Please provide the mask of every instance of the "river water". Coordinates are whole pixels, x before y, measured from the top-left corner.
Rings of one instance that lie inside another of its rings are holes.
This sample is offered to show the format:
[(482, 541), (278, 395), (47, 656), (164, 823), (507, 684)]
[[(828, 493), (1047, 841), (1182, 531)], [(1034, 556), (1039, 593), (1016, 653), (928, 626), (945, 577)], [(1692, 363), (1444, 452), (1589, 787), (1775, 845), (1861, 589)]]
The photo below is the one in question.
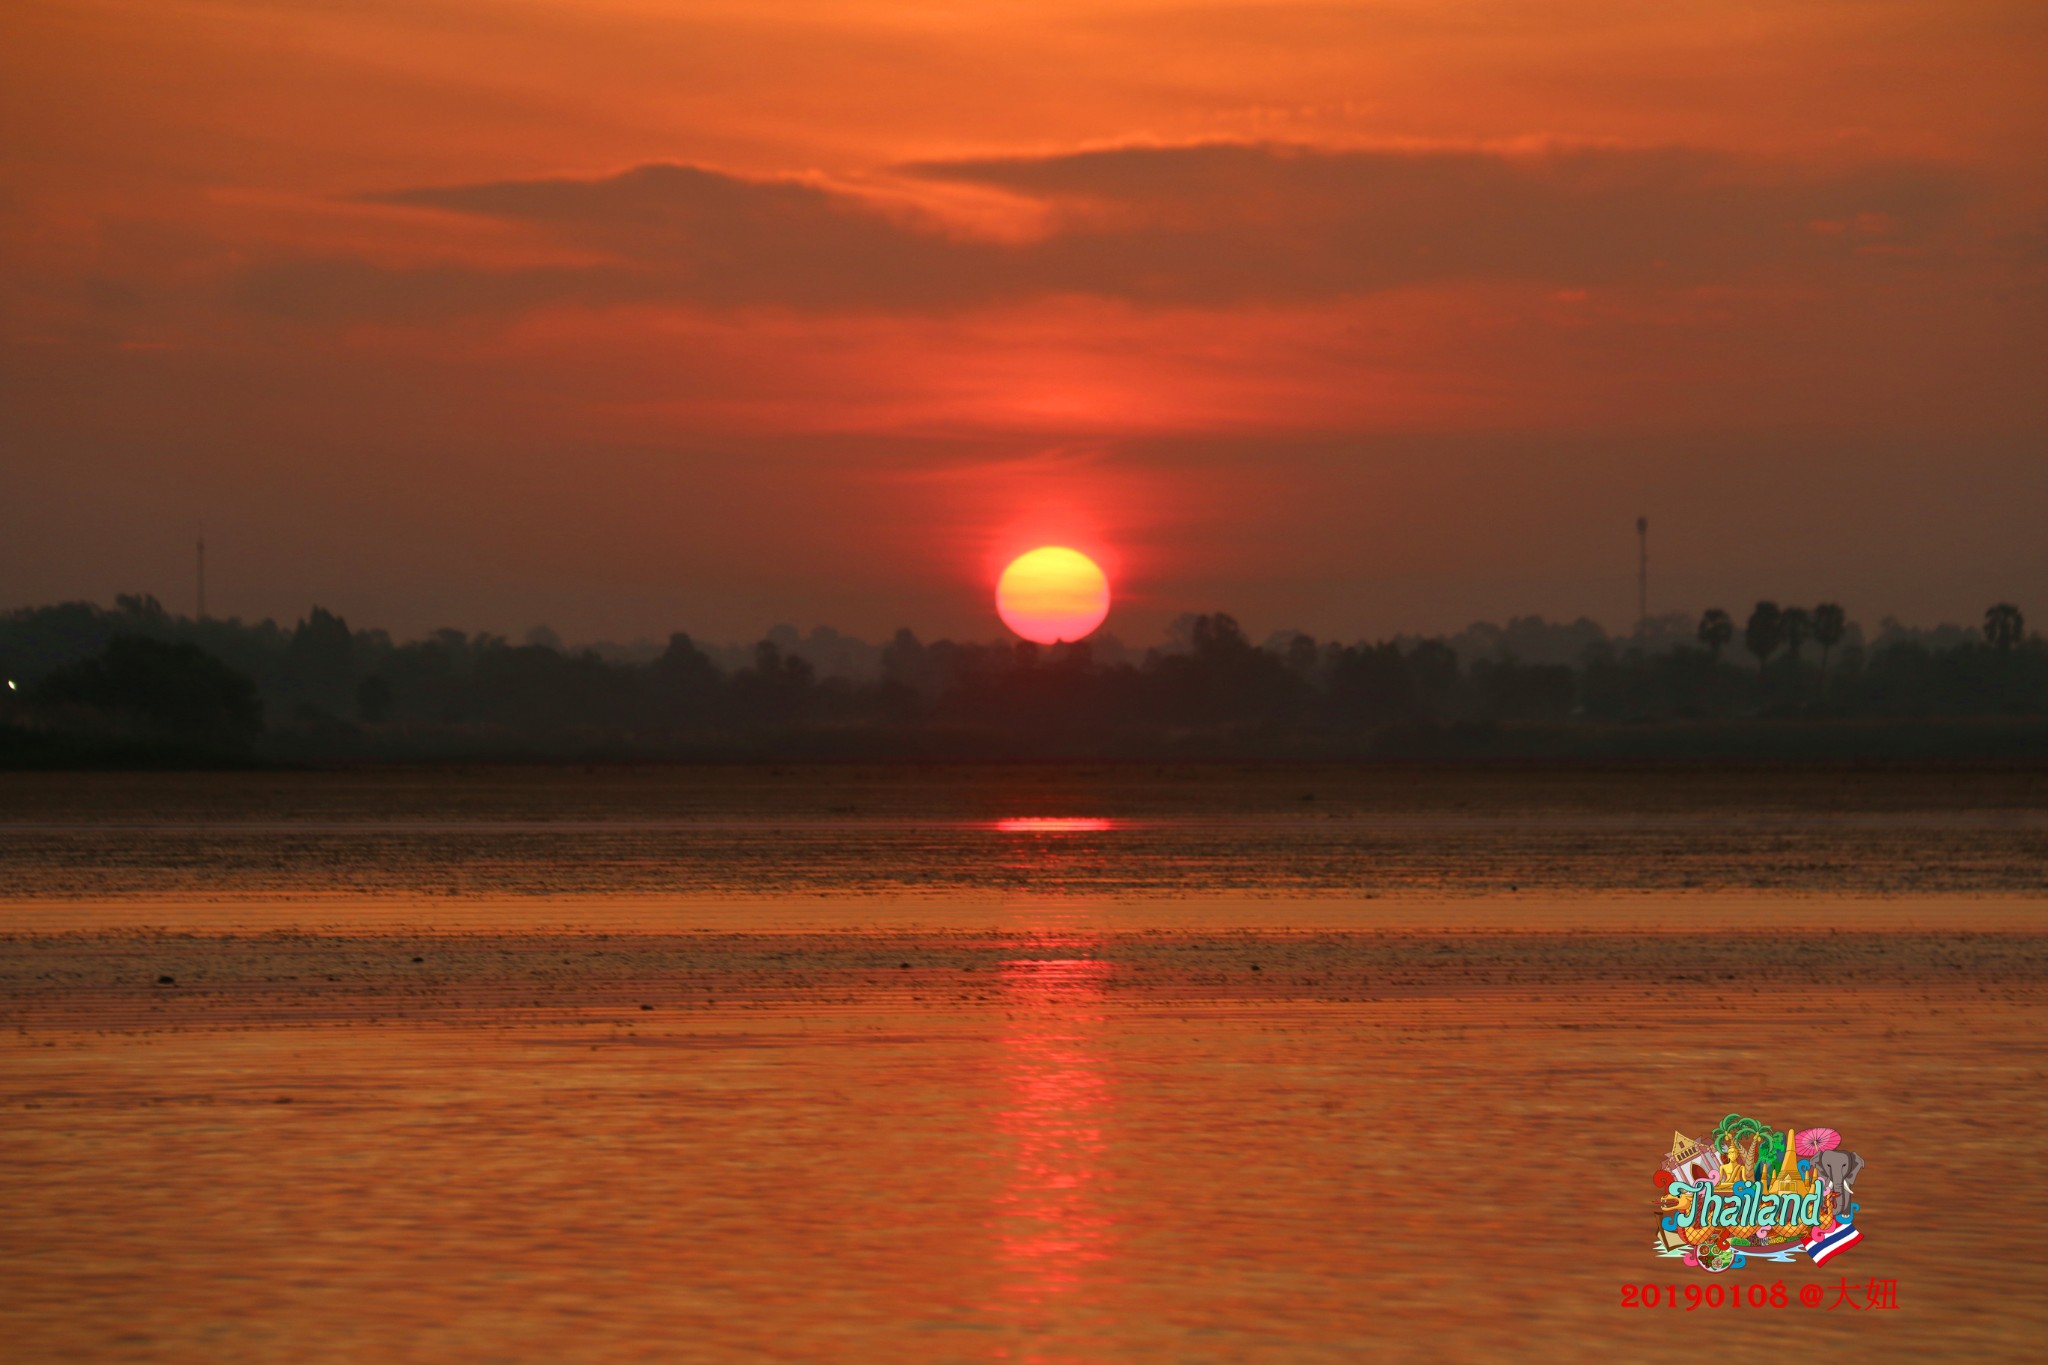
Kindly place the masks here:
[[(2041, 1249), (2048, 806), (2028, 774), (1473, 772), (1268, 769), (565, 771), (9, 778), (0, 807), (0, 1332), (9, 1359), (1183, 1361), (1523, 1358), (1599, 1349), (1655, 1358), (1837, 1345), (1871, 1358), (2035, 1359), (2048, 1322), (2048, 1258)], [(1836, 1260), (1706, 1274), (1654, 1256), (1656, 1171), (1675, 1130), (1701, 1137), (1733, 1111), (1785, 1128), (1832, 1127), (1868, 1164), (1856, 1182), (1862, 1240)]]

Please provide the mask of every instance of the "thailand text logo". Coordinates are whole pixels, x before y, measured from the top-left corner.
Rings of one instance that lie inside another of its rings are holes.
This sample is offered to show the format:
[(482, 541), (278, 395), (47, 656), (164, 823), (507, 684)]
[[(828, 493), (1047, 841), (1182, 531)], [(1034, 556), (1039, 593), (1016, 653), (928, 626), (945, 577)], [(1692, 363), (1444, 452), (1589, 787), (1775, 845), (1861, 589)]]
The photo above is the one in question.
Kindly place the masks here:
[(1803, 1254), (1819, 1265), (1859, 1240), (1852, 1184), (1865, 1165), (1860, 1155), (1841, 1149), (1841, 1135), (1831, 1128), (1777, 1129), (1738, 1114), (1729, 1114), (1705, 1140), (1677, 1133), (1658, 1173), (1661, 1223), (1656, 1250), (1712, 1273), (1742, 1268), (1752, 1260), (1791, 1261)]

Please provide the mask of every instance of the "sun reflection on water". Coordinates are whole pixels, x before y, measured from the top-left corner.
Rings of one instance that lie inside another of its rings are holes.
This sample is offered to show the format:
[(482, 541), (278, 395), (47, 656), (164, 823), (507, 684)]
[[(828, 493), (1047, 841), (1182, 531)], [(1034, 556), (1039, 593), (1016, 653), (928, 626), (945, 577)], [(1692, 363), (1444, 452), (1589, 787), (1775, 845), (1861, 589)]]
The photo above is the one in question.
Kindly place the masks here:
[(996, 820), (993, 827), (999, 832), (1017, 834), (1044, 834), (1109, 832), (1119, 828), (1120, 822), (1114, 819), (1097, 817), (1019, 817)]
[(1112, 1253), (1117, 1227), (1105, 1203), (1105, 1156), (1114, 1096), (1102, 1063), (1098, 1036), (1110, 963), (1077, 955), (1069, 958), (1012, 960), (1002, 964), (1000, 981), (1009, 1021), (1000, 1039), (1004, 1098), (994, 1126), (1010, 1152), (1011, 1175), (998, 1198), (993, 1222), (1003, 1271), (999, 1309), (1036, 1318), (1067, 1301), (1091, 1279), (1101, 1280)]

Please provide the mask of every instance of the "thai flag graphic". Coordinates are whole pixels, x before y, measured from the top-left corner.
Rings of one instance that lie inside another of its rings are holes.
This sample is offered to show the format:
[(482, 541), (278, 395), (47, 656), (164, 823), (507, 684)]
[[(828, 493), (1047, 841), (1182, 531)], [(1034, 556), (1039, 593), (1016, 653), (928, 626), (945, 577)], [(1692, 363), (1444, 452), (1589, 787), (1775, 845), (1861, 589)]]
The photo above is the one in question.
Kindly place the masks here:
[(1860, 1239), (1860, 1234), (1852, 1224), (1838, 1223), (1833, 1229), (1823, 1234), (1817, 1234), (1806, 1242), (1805, 1246), (1814, 1264), (1821, 1264)]

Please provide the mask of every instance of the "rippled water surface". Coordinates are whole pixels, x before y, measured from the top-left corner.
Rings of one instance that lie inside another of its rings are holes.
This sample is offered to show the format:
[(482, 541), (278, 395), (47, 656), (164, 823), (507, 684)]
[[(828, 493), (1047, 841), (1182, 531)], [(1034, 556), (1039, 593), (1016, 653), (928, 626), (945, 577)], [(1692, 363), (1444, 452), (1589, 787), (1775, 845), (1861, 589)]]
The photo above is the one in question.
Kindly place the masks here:
[(292, 774), (275, 777), (25, 778), (0, 795), (0, 848), (13, 894), (88, 897), (203, 895), (593, 895), (782, 891), (895, 892), (1008, 890), (1075, 893), (1342, 893), (1754, 888), (1840, 892), (2048, 892), (2048, 784), (2027, 775), (1671, 771), (1663, 774), (1247, 767), (1242, 769), (1034, 770), (795, 769), (600, 771), (523, 769), (446, 774)]
[[(1597, 1349), (1651, 1357), (1835, 1348), (1874, 1358), (2035, 1359), (2048, 1322), (2042, 1218), (2048, 803), (2031, 775), (1256, 770), (591, 772), (6, 779), (0, 810), (0, 1336), (10, 1360), (1501, 1360)], [(1704, 1278), (1651, 1256), (1655, 1170), (1674, 1128), (1703, 1133), (1731, 1109), (1791, 1125), (1836, 1127), (1863, 1156), (1864, 1241), (1825, 1268), (1781, 1267), (1791, 1306), (1709, 1314), (1622, 1307), (1622, 1285)], [(1894, 1280), (1898, 1309), (1799, 1308), (1801, 1285)]]

